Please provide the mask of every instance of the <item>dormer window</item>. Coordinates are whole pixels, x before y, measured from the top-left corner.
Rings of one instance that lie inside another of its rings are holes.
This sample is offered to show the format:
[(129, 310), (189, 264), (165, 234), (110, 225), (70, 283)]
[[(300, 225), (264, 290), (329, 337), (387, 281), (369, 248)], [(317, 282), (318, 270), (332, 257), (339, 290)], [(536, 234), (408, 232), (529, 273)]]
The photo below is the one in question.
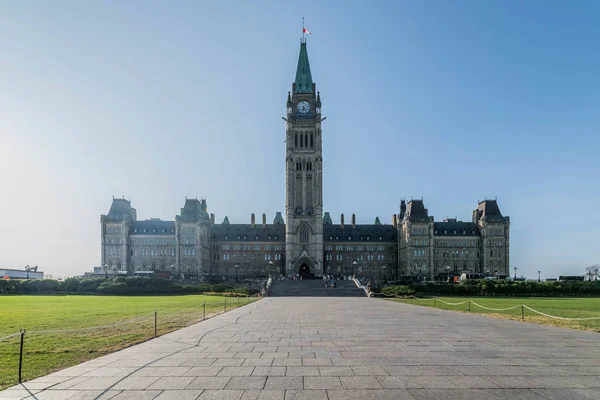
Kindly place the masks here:
[(237, 239), (240, 240), (240, 236), (238, 234)]
[(370, 236), (367, 236), (367, 241), (370, 240)]
[(156, 229), (153, 229), (153, 233), (156, 233)]
[(276, 236), (274, 236), (274, 239), (277, 240), (279, 238)]
[(447, 234), (447, 232), (448, 231), (444, 230), (444, 234)]
[(134, 229), (134, 233), (137, 233), (137, 229)]
[(454, 234), (456, 234), (456, 231), (453, 231)]
[(144, 229), (144, 233), (148, 232), (147, 231), (147, 229)]
[(351, 241), (351, 237), (349, 235), (348, 240)]
[(257, 235), (255, 238), (255, 240), (259, 240), (259, 236)]
[(379, 238), (380, 242), (382, 239), (381, 235)]
[(225, 239), (228, 240), (228, 236), (226, 234)]
[(336, 240), (339, 240), (339, 238), (340, 237), (336, 236)]
[(331, 236), (330, 235), (329, 240), (332, 240), (334, 238)]
[(162, 229), (162, 233), (165, 233), (165, 229)]
[(437, 229), (436, 231), (435, 229), (434, 234), (436, 234), (437, 236), (438, 232)]
[(271, 240), (271, 236), (268, 236), (268, 240)]
[(466, 231), (463, 230), (463, 235), (466, 234)]

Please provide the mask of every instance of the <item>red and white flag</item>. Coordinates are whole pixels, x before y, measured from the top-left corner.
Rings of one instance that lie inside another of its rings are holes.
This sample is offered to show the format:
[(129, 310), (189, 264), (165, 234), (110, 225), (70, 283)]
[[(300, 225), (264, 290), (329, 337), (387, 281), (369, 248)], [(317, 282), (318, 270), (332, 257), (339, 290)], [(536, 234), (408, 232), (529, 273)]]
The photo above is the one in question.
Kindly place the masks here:
[(303, 28), (303, 33), (307, 34), (311, 34), (311, 32), (310, 32), (305, 28)]

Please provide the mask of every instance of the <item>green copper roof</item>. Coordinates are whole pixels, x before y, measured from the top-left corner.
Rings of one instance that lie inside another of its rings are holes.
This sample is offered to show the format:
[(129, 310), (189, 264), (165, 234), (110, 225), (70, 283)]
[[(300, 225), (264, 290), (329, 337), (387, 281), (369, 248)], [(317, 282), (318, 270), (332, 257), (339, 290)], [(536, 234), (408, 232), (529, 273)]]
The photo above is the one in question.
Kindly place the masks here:
[(381, 224), (380, 220), (377, 216), (374, 222), (374, 225), (381, 225)]
[(282, 216), (281, 212), (277, 212), (273, 222), (273, 224), (284, 224), (284, 220)]
[(313, 93), (313, 84), (309, 61), (306, 46), (306, 42), (302, 42), (301, 45), (297, 69), (295, 83), (295, 93)]
[(324, 214), (323, 221), (324, 224), (332, 224), (332, 220), (330, 216), (329, 212), (325, 212)]
[(230, 224), (229, 220), (227, 216), (226, 215), (222, 223), (223, 224), (228, 225)]

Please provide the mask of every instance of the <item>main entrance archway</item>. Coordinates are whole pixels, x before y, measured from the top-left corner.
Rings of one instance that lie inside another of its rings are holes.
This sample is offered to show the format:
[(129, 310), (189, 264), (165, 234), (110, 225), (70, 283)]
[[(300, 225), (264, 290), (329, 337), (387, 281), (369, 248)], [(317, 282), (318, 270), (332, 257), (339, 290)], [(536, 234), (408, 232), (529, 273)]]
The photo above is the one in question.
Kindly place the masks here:
[(312, 275), (310, 271), (310, 267), (305, 263), (303, 263), (299, 268), (298, 273), (303, 279), (306, 278), (310, 278)]

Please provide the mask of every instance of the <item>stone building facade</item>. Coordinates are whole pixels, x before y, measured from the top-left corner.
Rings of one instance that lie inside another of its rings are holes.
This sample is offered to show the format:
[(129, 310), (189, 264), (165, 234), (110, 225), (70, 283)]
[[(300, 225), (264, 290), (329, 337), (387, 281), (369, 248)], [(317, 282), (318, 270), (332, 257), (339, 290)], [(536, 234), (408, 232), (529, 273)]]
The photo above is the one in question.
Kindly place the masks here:
[(450, 276), (466, 272), (509, 275), (509, 218), (502, 215), (495, 199), (478, 202), (470, 223), (449, 219), (436, 223), (421, 200), (401, 201), (399, 214), (393, 214), (391, 224), (382, 224), (378, 218), (370, 225), (357, 225), (353, 214), (349, 224), (345, 224), (343, 214), (335, 225), (329, 214), (323, 210), (323, 171), (321, 98), (312, 79), (305, 40), (301, 44), (295, 80), (286, 100), (285, 135), (286, 198), (285, 211), (286, 220), (279, 211), (269, 225), (265, 217), (257, 224), (253, 213), (248, 224), (231, 224), (226, 216), (221, 224), (216, 224), (214, 215), (208, 213), (206, 199), (188, 199), (174, 221), (149, 220), (139, 221), (130, 200), (114, 198), (108, 214), (101, 216), (101, 264), (107, 274), (130, 274), (137, 271), (156, 272), (191, 279), (240, 279), (280, 275), (321, 276), (326, 273), (349, 276), (353, 274), (377, 281), (402, 279), (445, 280)]

